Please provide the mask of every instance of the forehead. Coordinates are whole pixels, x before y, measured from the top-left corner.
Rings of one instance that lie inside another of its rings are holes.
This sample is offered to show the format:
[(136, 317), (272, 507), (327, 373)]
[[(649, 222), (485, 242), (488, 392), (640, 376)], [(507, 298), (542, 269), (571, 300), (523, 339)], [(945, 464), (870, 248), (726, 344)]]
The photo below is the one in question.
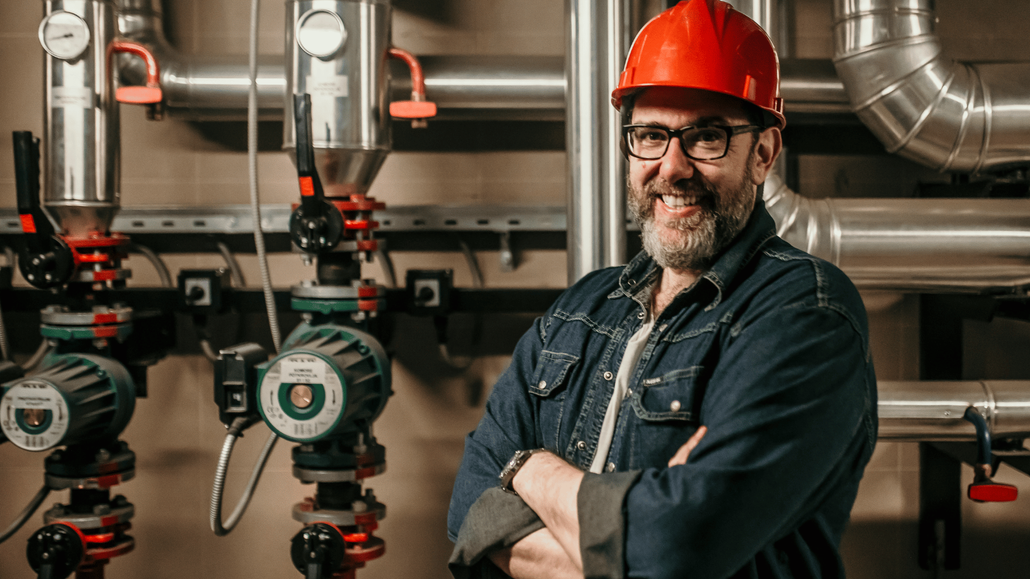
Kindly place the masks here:
[(631, 123), (657, 123), (669, 126), (685, 126), (700, 119), (719, 120), (728, 122), (745, 121), (747, 118), (743, 103), (738, 99), (710, 91), (664, 87), (655, 87), (644, 90), (634, 101)]

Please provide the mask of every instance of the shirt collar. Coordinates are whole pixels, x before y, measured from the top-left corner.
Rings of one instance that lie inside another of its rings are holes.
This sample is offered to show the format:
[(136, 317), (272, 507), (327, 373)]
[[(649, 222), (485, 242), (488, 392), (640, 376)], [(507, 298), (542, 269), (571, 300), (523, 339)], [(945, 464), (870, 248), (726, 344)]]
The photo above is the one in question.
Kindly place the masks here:
[[(744, 228), (718, 258), (711, 268), (704, 272), (699, 279), (708, 281), (714, 288), (714, 297), (706, 309), (713, 309), (725, 298), (724, 294), (743, 268), (769, 239), (776, 236), (775, 222), (769, 214), (762, 199), (757, 199), (752, 213)], [(624, 295), (635, 299), (647, 308), (651, 289), (659, 275), (659, 267), (645, 251), (641, 251), (625, 267), (619, 279), (619, 288), (607, 297), (616, 298)]]

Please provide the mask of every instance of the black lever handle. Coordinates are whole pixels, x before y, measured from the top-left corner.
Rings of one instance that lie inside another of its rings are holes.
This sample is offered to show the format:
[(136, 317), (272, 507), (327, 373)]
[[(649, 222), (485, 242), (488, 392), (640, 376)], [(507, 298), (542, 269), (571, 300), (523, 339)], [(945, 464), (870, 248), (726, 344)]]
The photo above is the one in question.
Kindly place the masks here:
[(23, 232), (30, 235), (35, 235), (37, 239), (47, 239), (54, 234), (53, 226), (42, 210), (40, 202), (40, 142), (38, 138), (33, 138), (32, 133), (28, 131), (14, 131), (13, 136), (17, 200), (17, 206), (21, 220)]
[(342, 215), (326, 198), (316, 167), (313, 141), (311, 113), (312, 104), (310, 94), (294, 94), (295, 139), (296, 159), (301, 196), (300, 207), (291, 214), (290, 227), (291, 237), (298, 247), (307, 253), (316, 254), (331, 250), (337, 245), (343, 233), (344, 227)]

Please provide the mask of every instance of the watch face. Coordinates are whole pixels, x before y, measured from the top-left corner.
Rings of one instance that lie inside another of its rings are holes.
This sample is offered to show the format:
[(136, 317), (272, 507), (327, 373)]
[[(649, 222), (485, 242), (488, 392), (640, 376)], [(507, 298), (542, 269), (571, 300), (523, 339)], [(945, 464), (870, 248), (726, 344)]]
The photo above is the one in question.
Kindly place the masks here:
[(86, 22), (76, 14), (64, 11), (55, 11), (44, 18), (39, 28), (38, 36), (42, 46), (52, 57), (64, 60), (74, 60), (83, 54), (89, 46), (91, 37), (89, 28)]

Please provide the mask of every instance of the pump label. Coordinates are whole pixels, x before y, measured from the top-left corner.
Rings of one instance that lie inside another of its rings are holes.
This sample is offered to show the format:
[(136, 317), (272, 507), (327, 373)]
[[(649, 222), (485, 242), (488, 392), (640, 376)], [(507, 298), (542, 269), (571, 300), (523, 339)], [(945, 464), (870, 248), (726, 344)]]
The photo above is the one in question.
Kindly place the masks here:
[(345, 410), (346, 399), (341, 379), (331, 366), (319, 357), (299, 352), (285, 356), (271, 366), (263, 377), (258, 392), (262, 413), (267, 424), (278, 434), (288, 439), (300, 442), (316, 441), (333, 432)]
[(306, 89), (312, 97), (331, 97), (335, 98), (340, 97), (344, 98), (349, 96), (349, 77), (346, 75), (310, 75), (306, 77)]
[(63, 108), (90, 109), (94, 108), (94, 94), (92, 90), (86, 87), (75, 87), (55, 86), (51, 91), (53, 108)]
[(69, 410), (63, 396), (51, 385), (41, 382), (30, 381), (14, 385), (9, 388), (0, 400), (0, 428), (8, 439), (19, 448), (31, 451), (44, 451), (60, 444), (69, 427)]

